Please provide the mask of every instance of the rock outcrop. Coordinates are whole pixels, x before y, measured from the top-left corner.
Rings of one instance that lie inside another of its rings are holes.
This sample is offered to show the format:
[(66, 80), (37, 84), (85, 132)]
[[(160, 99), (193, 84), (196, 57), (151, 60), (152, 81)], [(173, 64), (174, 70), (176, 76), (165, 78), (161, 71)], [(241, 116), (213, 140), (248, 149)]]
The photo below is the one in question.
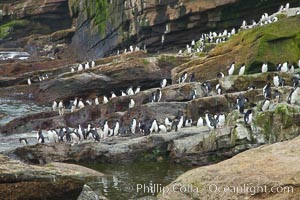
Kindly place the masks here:
[[(154, 52), (160, 51), (166, 49), (174, 49), (174, 47), (185, 47), (186, 44), (193, 40), (199, 39), (201, 33), (213, 30), (222, 30), (225, 28), (239, 27), (244, 19), (249, 21), (253, 19), (257, 20), (265, 12), (272, 13), (278, 10), (281, 4), (285, 4), (286, 1), (267, 2), (256, 0), (252, 1), (240, 0), (227, 0), (219, 1), (211, 0), (203, 1), (199, 0), (193, 1), (179, 0), (157, 1), (133, 1), (127, 0), (123, 2), (116, 0), (111, 1), (97, 0), (88, 1), (70, 0), (69, 3), (71, 15), (75, 20), (76, 32), (73, 38), (72, 45), (80, 57), (85, 58), (97, 58), (114, 53), (119, 49), (129, 48), (129, 45), (139, 45), (142, 49), (145, 44), (148, 50)], [(296, 0), (290, 1), (292, 6), (299, 6), (299, 2)], [(164, 43), (162, 44), (162, 35), (164, 35)], [(86, 42), (85, 38), (89, 38), (89, 43)]]
[(300, 138), (298, 137), (292, 140), (270, 145), (266, 145), (261, 147), (244, 152), (232, 158), (217, 164), (191, 170), (178, 177), (175, 181), (165, 188), (169, 188), (169, 192), (162, 193), (158, 195), (158, 199), (178, 199), (182, 200), (194, 198), (195, 199), (298, 199), (300, 190), (299, 185), (299, 178), (300, 170), (298, 166), (300, 163), (299, 157), (300, 145)]
[(49, 163), (43, 166), (38, 166), (26, 164), (16, 160), (13, 160), (0, 154), (0, 192), (1, 196), (10, 199), (76, 199), (79, 195), (85, 183), (91, 181), (95, 181), (104, 176), (102, 173), (83, 167), (71, 164), (57, 163)]

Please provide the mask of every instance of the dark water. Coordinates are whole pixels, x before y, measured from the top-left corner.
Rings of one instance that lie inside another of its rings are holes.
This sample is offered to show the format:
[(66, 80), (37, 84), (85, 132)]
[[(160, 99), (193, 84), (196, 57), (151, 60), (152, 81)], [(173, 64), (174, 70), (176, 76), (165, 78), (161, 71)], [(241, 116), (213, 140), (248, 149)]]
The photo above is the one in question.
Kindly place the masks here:
[(160, 188), (169, 184), (174, 180), (180, 175), (192, 168), (191, 167), (168, 163), (169, 162), (134, 162), (136, 163), (124, 164), (89, 164), (91, 165), (84, 164), (84, 166), (94, 169), (109, 176), (103, 178), (97, 183), (93, 184), (93, 189), (100, 191), (103, 195), (112, 200), (127, 199), (135, 199), (141, 197), (150, 196), (154, 196), (158, 193), (157, 189), (151, 189), (151, 185)]

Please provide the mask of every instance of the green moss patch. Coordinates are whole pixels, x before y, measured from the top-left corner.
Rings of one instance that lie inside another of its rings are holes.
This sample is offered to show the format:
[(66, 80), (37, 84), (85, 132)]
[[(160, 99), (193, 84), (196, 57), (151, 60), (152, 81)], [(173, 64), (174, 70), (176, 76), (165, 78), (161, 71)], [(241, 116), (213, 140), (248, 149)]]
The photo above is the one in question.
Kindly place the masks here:
[(4, 39), (8, 37), (9, 37), (10, 34), (16, 29), (18, 29), (28, 26), (30, 22), (27, 20), (15, 20), (11, 21), (7, 23), (0, 26), (0, 39)]

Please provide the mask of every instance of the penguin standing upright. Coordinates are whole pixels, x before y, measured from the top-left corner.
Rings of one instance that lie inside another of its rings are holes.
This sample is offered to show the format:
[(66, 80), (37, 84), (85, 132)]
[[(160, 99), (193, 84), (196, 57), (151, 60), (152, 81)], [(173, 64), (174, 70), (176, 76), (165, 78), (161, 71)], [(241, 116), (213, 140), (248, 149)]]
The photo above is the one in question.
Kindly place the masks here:
[(64, 109), (63, 102), (61, 99), (58, 105), (59, 115), (63, 116), (64, 114)]
[(52, 108), (53, 111), (56, 111), (57, 107), (57, 102), (55, 101), (53, 101)]
[(209, 115), (208, 111), (206, 111), (205, 114), (205, 118), (206, 124), (209, 128), (211, 130), (216, 128), (217, 124), (216, 120), (212, 117)]
[(233, 62), (230, 66), (228, 70), (228, 74), (229, 76), (233, 75), (235, 67), (235, 62)]
[(300, 101), (299, 97), (300, 93), (300, 88), (298, 87), (294, 88), (293, 87), (288, 97), (288, 103), (290, 104), (294, 104), (298, 101)]
[(253, 111), (254, 110), (251, 109), (247, 110), (244, 116), (244, 120), (245, 124), (251, 124), (252, 123), (253, 115)]
[(93, 101), (95, 101), (95, 105), (99, 105), (99, 100), (97, 96), (96, 96), (95, 100)]
[(114, 136), (118, 136), (119, 134), (120, 129), (120, 125), (119, 121), (117, 121), (114, 126), (113, 129), (113, 134)]
[(244, 75), (245, 69), (245, 64), (243, 63), (239, 71), (239, 75), (242, 76), (240, 75)]
[(28, 85), (31, 85), (31, 81), (29, 77), (27, 80)]
[(276, 73), (275, 73), (273, 77), (273, 82), (275, 87), (284, 86), (285, 80)]
[(268, 82), (263, 88), (263, 95), (265, 98), (269, 97), (267, 98), (271, 98), (271, 83)]
[(157, 89), (155, 95), (155, 101), (158, 102), (159, 102), (162, 96), (162, 93), (160, 89)]
[(269, 97), (268, 97), (263, 101), (262, 106), (262, 111), (265, 111), (269, 109), (271, 102)]
[(205, 96), (209, 96), (212, 89), (211, 84), (210, 82), (206, 81), (204, 81), (201, 85), (201, 87), (205, 94)]
[(203, 122), (203, 118), (200, 116), (197, 121), (197, 127), (202, 127), (204, 123)]
[(129, 108), (129, 109), (134, 107), (135, 105), (135, 101), (131, 98), (130, 97)]
[(179, 80), (179, 83), (185, 83), (185, 82), (187, 78), (187, 72), (184, 72), (181, 76)]
[(23, 145), (25, 146), (29, 144), (26, 138), (19, 138), (19, 142)]
[(45, 139), (42, 133), (42, 131), (40, 128), (37, 133), (37, 142), (40, 143), (45, 143)]
[(268, 64), (267, 63), (263, 63), (261, 70), (262, 73), (264, 73), (268, 71)]
[(131, 120), (130, 129), (131, 133), (134, 134), (136, 133), (137, 122), (136, 118), (134, 118)]
[(160, 83), (161, 88), (163, 88), (167, 86), (167, 79), (165, 77)]

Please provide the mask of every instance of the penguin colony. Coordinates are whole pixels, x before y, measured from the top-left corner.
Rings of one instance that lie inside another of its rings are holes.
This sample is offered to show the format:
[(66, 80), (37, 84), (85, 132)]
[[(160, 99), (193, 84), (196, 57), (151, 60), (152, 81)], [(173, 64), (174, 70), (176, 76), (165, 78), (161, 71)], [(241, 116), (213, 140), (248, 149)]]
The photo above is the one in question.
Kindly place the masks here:
[[(182, 112), (178, 111), (178, 115), (173, 119), (166, 117), (164, 121), (158, 122), (156, 118), (146, 121), (142, 119), (132, 118), (130, 124), (124, 124), (119, 120), (115, 120), (112, 124), (105, 120), (97, 124), (88, 123), (84, 128), (80, 123), (75, 127), (57, 127), (46, 130), (49, 143), (64, 142), (68, 142), (73, 144), (77, 144), (84, 140), (98, 142), (109, 137), (117, 136), (138, 135), (144, 136), (155, 133), (165, 133), (171, 131), (177, 131), (185, 127), (197, 126), (198, 127), (206, 126), (211, 130), (218, 128), (222, 128), (225, 124), (227, 115), (223, 112), (212, 114), (206, 111), (195, 122), (189, 116), (185, 116)], [(300, 89), (299, 90), (300, 79), (299, 75), (295, 74), (295, 69), (300, 67), (300, 59), (297, 64), (292, 64), (287, 61), (277, 64), (277, 72), (272, 76), (273, 81), (268, 81), (262, 90), (262, 94), (265, 98), (261, 104), (261, 110), (265, 111), (269, 109), (271, 104), (275, 104), (281, 102), (281, 95), (277, 88), (285, 85), (285, 80), (281, 77), (281, 73), (289, 73), (294, 74), (291, 81), (292, 85), (292, 89), (288, 97), (287, 102), (291, 104), (299, 103)], [(107, 104), (112, 98), (118, 98), (115, 91), (112, 91), (110, 96), (104, 96), (100, 100), (98, 96), (94, 99), (88, 99), (84, 101), (83, 98), (76, 97), (70, 101), (69, 105), (70, 112), (75, 112), (89, 105), (94, 105)], [(249, 99), (240, 94), (236, 99), (235, 107), (243, 117), (245, 124), (251, 125), (254, 112), (252, 108), (246, 109)], [(200, 41), (202, 48), (195, 50), (198, 52), (203, 50), (204, 41), (208, 40), (211, 44), (226, 41), (226, 39), (235, 34), (234, 28), (229, 34), (226, 30), (221, 34), (212, 33), (202, 35)], [(132, 97), (141, 91), (141, 86), (130, 86), (126, 91), (120, 90), (120, 96), (129, 96), (128, 108), (132, 109), (137, 105)], [(265, 13), (258, 23), (252, 22), (252, 25), (247, 25), (245, 20), (239, 30), (243, 30), (265, 25), (277, 21), (276, 17), (271, 17)], [(217, 95), (223, 94), (222, 85), (217, 84), (214, 89), (209, 81), (205, 81), (200, 85), (205, 96), (212, 96), (213, 89)], [(159, 88), (149, 96), (149, 103), (160, 102), (163, 95), (161, 88), (168, 87), (168, 79), (162, 79)], [(233, 61), (228, 68), (228, 76), (235, 74), (241, 76), (245, 74), (246, 64), (237, 67)], [(178, 77), (177, 83), (181, 84), (189, 82), (197, 82), (196, 78), (194, 73), (189, 74), (185, 72)], [(59, 115), (63, 116), (65, 112), (65, 106), (63, 100), (53, 101), (52, 110), (57, 111)], [(81, 71), (96, 67), (95, 61), (79, 64), (76, 70), (73, 66), (70, 72)], [(45, 143), (45, 138), (41, 129), (37, 130), (37, 139), (38, 143)], [(267, 61), (261, 65), (261, 73), (265, 73), (269, 71)], [(190, 100), (197, 99), (197, 90), (192, 88)], [(283, 12), (290, 8), (288, 3), (285, 7), (280, 8), (279, 12)], [(28, 144), (26, 138), (20, 138), (19, 142), (25, 145)], [(224, 73), (220, 72), (216, 74), (218, 79), (225, 77)], [(129, 49), (131, 52), (140, 50), (138, 47), (134, 48), (131, 45)], [(196, 51), (190, 47), (187, 46), (188, 54)], [(250, 84), (248, 90), (256, 89), (256, 85)], [(29, 77), (27, 85), (31, 85), (31, 80)], [(194, 47), (196, 43), (192, 41), (191, 46)], [(272, 92), (273, 85), (276, 89)], [(127, 52), (126, 48), (123, 53)], [(119, 55), (119, 51), (116, 53)]]

